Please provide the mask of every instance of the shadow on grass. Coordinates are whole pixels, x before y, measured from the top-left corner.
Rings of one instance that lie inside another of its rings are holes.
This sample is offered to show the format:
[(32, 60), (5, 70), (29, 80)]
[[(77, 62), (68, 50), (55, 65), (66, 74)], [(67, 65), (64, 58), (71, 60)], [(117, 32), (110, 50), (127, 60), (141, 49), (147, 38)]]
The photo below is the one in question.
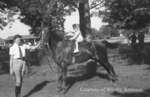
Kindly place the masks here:
[(41, 90), (49, 83), (54, 82), (52, 81), (44, 81), (38, 84), (32, 89), (31, 90), (29, 93), (22, 97), (28, 97), (33, 94)]
[(150, 89), (147, 89), (142, 92), (131, 92), (125, 93), (113, 92), (114, 93), (110, 94), (116, 97), (150, 97)]
[(86, 73), (81, 76), (68, 77), (66, 81), (66, 85), (67, 87), (64, 93), (67, 93), (72, 86), (77, 82), (84, 81), (86, 81), (96, 76), (98, 76), (100, 78), (105, 79), (110, 81), (110, 79), (108, 75), (108, 74), (103, 73), (99, 72), (96, 72), (97, 68), (96, 64), (93, 62), (89, 63), (88, 63), (86, 67)]
[(89, 74), (78, 77), (68, 77), (66, 81), (67, 84), (65, 85), (67, 85), (66, 88), (65, 93), (64, 91), (65, 95), (69, 90), (76, 82), (85, 81), (86, 81), (96, 76), (98, 76), (100, 78), (109, 80), (109, 78), (107, 74), (101, 73), (97, 73), (94, 75), (87, 75)]
[(128, 63), (129, 65), (136, 64), (140, 64), (138, 65), (145, 64), (149, 64), (150, 66), (150, 59), (149, 61), (150, 57), (150, 44), (147, 43), (146, 45), (145, 43), (145, 47), (141, 50), (136, 47), (137, 48), (133, 48), (129, 46), (125, 46), (124, 44), (124, 46), (120, 46), (118, 51), (121, 56), (123, 56), (122, 59), (122, 60), (127, 59), (128, 59)]

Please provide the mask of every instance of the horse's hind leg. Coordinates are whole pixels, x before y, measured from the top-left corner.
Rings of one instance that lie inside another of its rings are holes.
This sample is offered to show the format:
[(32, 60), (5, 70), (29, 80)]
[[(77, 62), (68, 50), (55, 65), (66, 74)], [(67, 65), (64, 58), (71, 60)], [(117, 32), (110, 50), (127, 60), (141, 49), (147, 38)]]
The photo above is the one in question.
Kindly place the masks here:
[(109, 68), (110, 66), (110, 71), (113, 76), (117, 76), (115, 71), (112, 65), (108, 62), (107, 64)]
[(109, 78), (114, 81), (117, 80), (117, 76), (114, 69), (112, 65), (107, 61), (108, 62), (100, 62), (101, 65), (105, 68), (109, 75)]

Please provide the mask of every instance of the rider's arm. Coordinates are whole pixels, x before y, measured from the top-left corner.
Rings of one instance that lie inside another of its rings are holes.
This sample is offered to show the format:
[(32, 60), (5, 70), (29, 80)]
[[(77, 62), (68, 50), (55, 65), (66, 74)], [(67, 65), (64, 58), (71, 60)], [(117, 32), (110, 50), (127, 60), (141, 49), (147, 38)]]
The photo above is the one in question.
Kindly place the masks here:
[(68, 36), (73, 37), (74, 35), (74, 33), (70, 31), (68, 32), (67, 33), (66, 31), (65, 36)]
[(31, 50), (33, 50), (38, 49), (41, 43), (40, 42), (36, 45), (32, 46), (26, 45), (25, 48)]
[(75, 33), (74, 31), (74, 36), (69, 39), (74, 40), (80, 35), (80, 31), (76, 31)]

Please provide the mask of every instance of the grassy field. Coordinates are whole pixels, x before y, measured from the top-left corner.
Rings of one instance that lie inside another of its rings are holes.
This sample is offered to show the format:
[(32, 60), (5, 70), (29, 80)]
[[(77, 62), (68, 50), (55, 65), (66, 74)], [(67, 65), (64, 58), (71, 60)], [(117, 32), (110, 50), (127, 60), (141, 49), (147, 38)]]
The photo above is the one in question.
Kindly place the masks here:
[[(29, 75), (25, 76), (22, 92), (23, 97), (150, 97), (150, 68), (148, 60), (150, 57), (150, 44), (145, 44), (145, 48), (142, 52), (143, 61), (140, 55), (139, 51), (133, 49), (129, 46), (125, 45), (121, 45), (116, 48), (112, 49), (108, 49), (108, 55), (110, 63), (114, 66), (115, 70), (119, 76), (119, 80), (115, 83), (113, 83), (107, 79), (106, 71), (100, 68), (96, 71), (100, 73), (99, 74), (92, 77), (79, 80), (76, 81), (65, 95), (59, 94), (56, 91), (56, 73), (50, 70), (49, 65), (49, 61), (47, 60), (47, 56), (42, 56), (44, 55), (48, 55), (44, 52), (40, 53), (41, 54), (39, 55), (44, 57), (39, 57), (40, 62), (40, 65), (35, 64), (37, 63), (32, 64), (31, 69), (31, 73), (30, 71)], [(13, 88), (14, 81), (13, 81), (9, 79), (8, 70), (8, 64), (9, 60), (8, 55), (8, 51), (0, 51), (1, 59), (0, 72), (1, 70), (0, 79), (0, 97), (14, 97), (14, 86)], [(7, 69), (2, 69), (5, 68)]]

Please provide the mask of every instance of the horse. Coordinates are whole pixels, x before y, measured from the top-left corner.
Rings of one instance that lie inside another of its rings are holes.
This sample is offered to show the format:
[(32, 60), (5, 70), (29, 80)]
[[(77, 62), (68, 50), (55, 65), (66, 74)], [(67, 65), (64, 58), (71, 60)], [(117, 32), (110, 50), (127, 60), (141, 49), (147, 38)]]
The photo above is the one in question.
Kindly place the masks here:
[(67, 73), (68, 72), (67, 67), (71, 65), (75, 65), (78, 63), (82, 63), (86, 62), (90, 60), (93, 60), (95, 64), (99, 64), (105, 68), (108, 73), (109, 77), (112, 81), (116, 81), (117, 80), (117, 76), (113, 67), (109, 62), (108, 60), (107, 51), (107, 46), (111, 45), (106, 41), (104, 41), (92, 40), (91, 42), (83, 41), (80, 46), (80, 44), (79, 43), (79, 48), (80, 52), (76, 55), (73, 54), (74, 46), (74, 41), (71, 41), (67, 40), (63, 37), (57, 33), (52, 31), (53, 32), (49, 32), (47, 31), (49, 30), (45, 31), (42, 37), (44, 37), (41, 39), (46, 39), (47, 41), (48, 46), (49, 44), (49, 49), (51, 53), (51, 56), (56, 64), (57, 64), (58, 68), (57, 67), (58, 81), (57, 87), (58, 91), (65, 91), (67, 87), (66, 85)]

